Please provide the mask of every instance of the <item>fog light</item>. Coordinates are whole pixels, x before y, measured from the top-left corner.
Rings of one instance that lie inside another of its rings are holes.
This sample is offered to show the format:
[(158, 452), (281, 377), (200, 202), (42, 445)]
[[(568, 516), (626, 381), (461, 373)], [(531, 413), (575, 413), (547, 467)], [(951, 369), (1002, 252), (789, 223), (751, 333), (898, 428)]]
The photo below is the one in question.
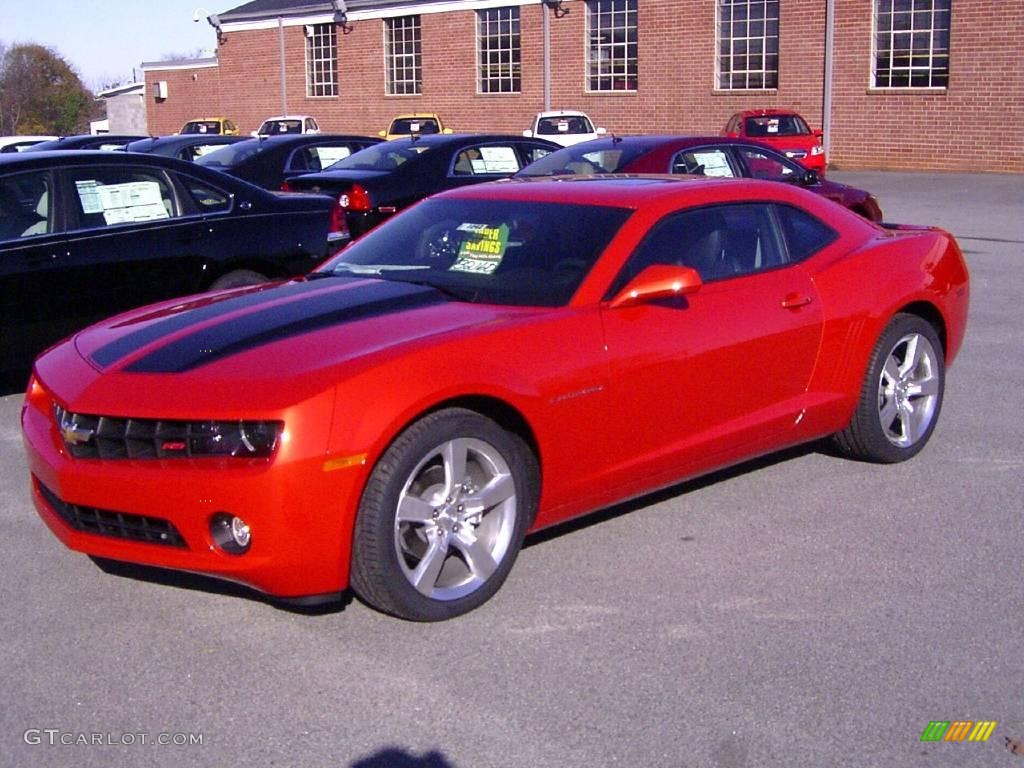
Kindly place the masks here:
[(251, 529), (240, 517), (231, 515), (227, 513), (218, 513), (211, 520), (211, 535), (216, 545), (228, 554), (241, 555), (249, 550), (251, 543)]

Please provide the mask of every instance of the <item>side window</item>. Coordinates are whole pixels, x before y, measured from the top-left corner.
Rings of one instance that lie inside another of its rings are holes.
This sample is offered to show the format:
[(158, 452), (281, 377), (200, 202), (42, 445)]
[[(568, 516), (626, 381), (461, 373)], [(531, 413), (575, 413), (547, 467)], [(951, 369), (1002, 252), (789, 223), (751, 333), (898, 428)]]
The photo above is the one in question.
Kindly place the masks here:
[(77, 218), (78, 228), (100, 228), (170, 218), (180, 215), (176, 208), (169, 181), (161, 172), (128, 166), (105, 167), (72, 168), (70, 176), (75, 192), (69, 213)]
[(0, 240), (11, 240), (50, 233), (54, 230), (49, 175), (44, 171), (12, 175), (0, 178)]
[(531, 144), (523, 144), (521, 148), (524, 164), (529, 164), (551, 153), (553, 150), (547, 147)]
[(196, 208), (202, 214), (226, 212), (232, 208), (232, 198), (230, 194), (218, 189), (207, 183), (188, 176), (181, 176), (180, 179)]
[(492, 145), (466, 148), (457, 154), (453, 166), (453, 174), (457, 176), (511, 174), (517, 172), (520, 168), (519, 160), (514, 147), (510, 145)]
[(353, 150), (347, 145), (338, 146), (321, 146), (307, 147), (295, 153), (289, 165), (288, 170), (322, 170), (349, 156)]
[(780, 181), (785, 181), (797, 179), (803, 175), (802, 167), (779, 155), (762, 151), (751, 147), (739, 147), (738, 151), (752, 178)]
[(735, 171), (729, 159), (729, 154), (725, 149), (711, 148), (684, 150), (674, 156), (671, 163), (671, 174), (689, 174), (730, 178), (739, 175)]
[(608, 294), (609, 299), (644, 269), (653, 265), (687, 266), (694, 268), (705, 282), (740, 276), (779, 266), (784, 263), (771, 215), (770, 203), (744, 203), (703, 207), (669, 214), (656, 225), (630, 257)]
[(838, 239), (838, 233), (826, 224), (804, 211), (787, 205), (779, 205), (776, 209), (784, 238), (786, 242), (790, 261), (801, 261), (808, 258)]

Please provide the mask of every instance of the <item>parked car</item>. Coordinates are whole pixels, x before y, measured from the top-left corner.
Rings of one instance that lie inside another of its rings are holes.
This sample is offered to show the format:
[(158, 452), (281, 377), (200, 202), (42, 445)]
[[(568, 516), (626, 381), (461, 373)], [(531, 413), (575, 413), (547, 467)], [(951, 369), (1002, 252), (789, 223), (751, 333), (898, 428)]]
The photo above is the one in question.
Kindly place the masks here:
[(802, 165), (823, 175), (827, 166), (823, 141), (823, 131), (811, 128), (798, 113), (786, 110), (767, 109), (745, 111), (733, 114), (721, 134), (731, 138), (752, 139), (766, 143)]
[[(798, 187), (758, 181), (678, 177), (515, 180), (452, 190), (422, 202), (356, 242), (309, 277), (272, 287), (161, 304), (100, 323), (40, 356), (21, 412), (33, 498), (41, 518), (66, 546), (92, 556), (224, 577), (284, 599), (324, 600), (349, 586), (371, 606), (406, 619), (440, 620), (469, 611), (493, 596), (509, 573), (525, 534), (751, 457), (832, 435), (842, 452), (882, 463), (909, 460), (928, 443), (942, 408), (946, 370), (962, 348), (970, 287), (966, 265), (953, 236), (932, 228), (882, 228)], [(564, 576), (566, 562), (548, 565)]]
[(87, 149), (111, 151), (123, 150), (128, 143), (147, 137), (139, 135), (109, 134), (85, 134), (63, 137), (53, 140), (36, 143), (21, 150), (25, 152), (40, 152), (58, 150), (82, 150)]
[(535, 117), (531, 128), (522, 132), (525, 137), (540, 137), (554, 142), (564, 147), (594, 139), (606, 134), (606, 129), (601, 127), (596, 128), (590, 118), (583, 112), (560, 110), (537, 113)]
[(131, 142), (125, 146), (126, 151), (153, 154), (180, 159), (191, 162), (209, 153), (225, 146), (245, 140), (244, 137), (225, 135), (210, 135), (190, 134), (161, 137), (154, 137), (141, 139)]
[(3, 320), (2, 373), (27, 372), (32, 357), (67, 334), (97, 320), (141, 304), (202, 291), (304, 274), (341, 246), (343, 218), (337, 204), (321, 196), (284, 196), (272, 194), (229, 176), (170, 158), (125, 152), (27, 152), (0, 156), (0, 304)]
[(222, 117), (211, 117), (209, 118), (200, 118), (186, 122), (178, 133), (181, 135), (216, 135), (237, 136), (240, 132), (235, 123), (229, 119)]
[(396, 116), (391, 122), (388, 128), (379, 132), (379, 136), (389, 141), (402, 138), (406, 138), (416, 135), (449, 134), (453, 133), (452, 129), (444, 127), (440, 117), (434, 113), (413, 113)]
[(537, 159), (558, 149), (558, 145), (544, 140), (502, 135), (472, 134), (438, 135), (434, 134), (380, 143), (362, 150), (338, 162), (323, 172), (301, 175), (288, 180), (286, 189), (327, 193), (335, 197), (343, 208), (352, 239), (358, 237), (398, 211), (427, 196), (446, 189), (505, 178)]
[(0, 153), (6, 153), (19, 152), (29, 147), (42, 142), (55, 140), (59, 137), (53, 136), (31, 135), (21, 135), (17, 136), (6, 136), (0, 137)]
[(286, 115), (271, 117), (265, 120), (257, 130), (252, 133), (252, 137), (263, 136), (274, 136), (286, 134), (317, 134), (321, 132), (317, 121), (309, 115)]
[(566, 148), (547, 156), (515, 175), (522, 177), (573, 174), (640, 173), (692, 174), (721, 177), (743, 177), (785, 182), (803, 187), (832, 200), (875, 222), (882, 222), (883, 215), (878, 201), (869, 192), (822, 178), (817, 172), (804, 167), (773, 149), (757, 142), (718, 137), (682, 136), (632, 136), (604, 138)]
[(197, 160), (200, 165), (230, 174), (265, 188), (275, 190), (280, 189), (286, 180), (301, 174), (322, 170), (360, 150), (378, 143), (379, 139), (362, 136), (323, 134), (306, 135), (290, 134), (256, 139), (249, 139), (211, 153)]

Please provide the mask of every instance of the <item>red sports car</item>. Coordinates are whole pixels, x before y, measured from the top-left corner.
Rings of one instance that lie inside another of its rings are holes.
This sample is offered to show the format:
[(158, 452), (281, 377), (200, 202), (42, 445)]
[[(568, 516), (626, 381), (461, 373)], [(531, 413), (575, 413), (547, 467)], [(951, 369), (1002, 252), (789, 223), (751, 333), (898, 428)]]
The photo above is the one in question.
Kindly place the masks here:
[(822, 131), (810, 128), (805, 120), (797, 112), (775, 109), (750, 110), (734, 114), (729, 120), (722, 132), (723, 136), (737, 138), (752, 139), (770, 144), (790, 158), (808, 168), (824, 174), (827, 166)]
[(883, 228), (800, 188), (760, 181), (669, 177), (547, 179), (488, 184), (451, 191), (412, 206), (303, 279), (171, 301), (124, 314), (81, 332), (39, 357), (21, 415), (34, 499), (42, 519), (67, 546), (90, 555), (224, 577), (281, 598), (322, 599), (348, 588), (380, 610), (408, 619), (438, 620), (464, 613), (492, 597), (510, 571), (525, 534), (625, 499), (783, 447), (830, 436), (851, 456), (882, 462), (907, 460), (925, 446), (940, 414), (946, 368), (962, 347), (968, 307), (968, 273), (957, 243), (944, 231), (927, 228)]

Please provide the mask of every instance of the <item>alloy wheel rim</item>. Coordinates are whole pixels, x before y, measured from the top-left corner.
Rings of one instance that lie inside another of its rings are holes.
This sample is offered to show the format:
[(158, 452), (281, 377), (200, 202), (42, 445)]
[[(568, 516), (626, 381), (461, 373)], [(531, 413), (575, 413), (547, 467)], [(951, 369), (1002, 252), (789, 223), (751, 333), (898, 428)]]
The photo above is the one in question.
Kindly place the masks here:
[(493, 445), (474, 438), (456, 438), (438, 446), (426, 454), (406, 479), (396, 507), (394, 530), (394, 546), (403, 575), (420, 594), (431, 599), (446, 601), (462, 598), (483, 586), (498, 568), (510, 548), (516, 519), (516, 496), (513, 476), (505, 459)]
[(894, 345), (888, 354), (880, 375), (878, 393), (878, 414), (883, 432), (890, 443), (900, 448), (908, 448), (918, 443), (927, 432), (934, 419), (939, 399), (939, 383), (938, 356), (931, 342), (922, 334), (912, 333), (904, 336)]

